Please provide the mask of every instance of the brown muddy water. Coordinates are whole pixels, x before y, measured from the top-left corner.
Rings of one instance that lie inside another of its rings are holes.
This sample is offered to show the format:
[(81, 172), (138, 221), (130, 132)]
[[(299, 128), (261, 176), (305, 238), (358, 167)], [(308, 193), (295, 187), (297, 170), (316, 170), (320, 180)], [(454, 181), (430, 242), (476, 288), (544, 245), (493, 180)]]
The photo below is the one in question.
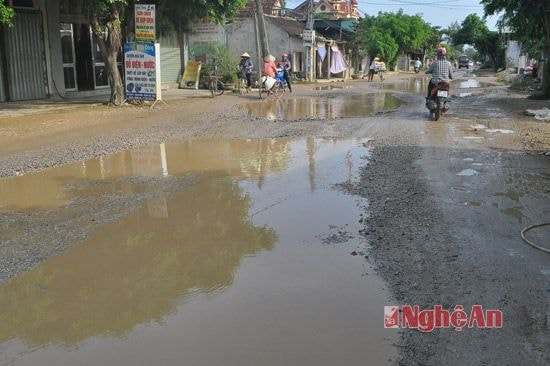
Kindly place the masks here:
[[(45, 216), (52, 221), (84, 205), (80, 220), (67, 221), (57, 232), (85, 230), (81, 220), (91, 217), (101, 222), (64, 252), (7, 281), (0, 286), (0, 365), (385, 365), (395, 356), (394, 343), (396, 334), (383, 329), (383, 306), (388, 303), (387, 291), (363, 256), (349, 253), (368, 251), (367, 243), (357, 234), (365, 202), (341, 192), (334, 184), (357, 181), (358, 169), (370, 156), (362, 140), (308, 139), (296, 140), (197, 140), (156, 145), (28, 175), (0, 180), (0, 215), (7, 217), (15, 212)], [(137, 206), (126, 214), (112, 217), (114, 203), (108, 204), (113, 194), (130, 198)], [(23, 235), (30, 227), (14, 235)]]
[(411, 78), (404, 82), (385, 82), (382, 86), (383, 89), (396, 91), (418, 93), (426, 93), (428, 86), (429, 78), (425, 77), (419, 78)]
[(272, 99), (259, 102), (246, 104), (242, 108), (245, 114), (252, 117), (266, 118), (273, 120), (284, 120), (288, 121), (309, 119), (322, 120), (367, 116), (375, 112), (385, 110), (391, 110), (399, 107), (403, 102), (390, 93), (372, 93), (373, 94), (350, 95), (344, 95), (331, 97), (327, 97), (283, 99)]

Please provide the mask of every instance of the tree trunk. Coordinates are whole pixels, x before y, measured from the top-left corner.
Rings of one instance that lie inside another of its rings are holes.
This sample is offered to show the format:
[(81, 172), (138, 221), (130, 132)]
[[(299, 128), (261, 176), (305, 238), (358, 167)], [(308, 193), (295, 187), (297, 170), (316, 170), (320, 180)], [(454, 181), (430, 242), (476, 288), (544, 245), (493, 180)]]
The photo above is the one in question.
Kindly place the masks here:
[(124, 102), (124, 87), (121, 75), (117, 66), (117, 54), (116, 50), (110, 50), (111, 52), (107, 58), (105, 64), (109, 81), (111, 88), (111, 93), (110, 102), (112, 105), (119, 106)]
[[(115, 5), (112, 5), (110, 17), (101, 23), (97, 14), (91, 14), (90, 20), (94, 37), (96, 40), (101, 53), (106, 63), (106, 69), (111, 89), (111, 94), (110, 103), (115, 106), (120, 106), (124, 101), (124, 88), (121, 77), (117, 65), (117, 56), (122, 44), (122, 38), (121, 19), (122, 10)], [(106, 28), (108, 31), (107, 39), (104, 38), (103, 30)]]

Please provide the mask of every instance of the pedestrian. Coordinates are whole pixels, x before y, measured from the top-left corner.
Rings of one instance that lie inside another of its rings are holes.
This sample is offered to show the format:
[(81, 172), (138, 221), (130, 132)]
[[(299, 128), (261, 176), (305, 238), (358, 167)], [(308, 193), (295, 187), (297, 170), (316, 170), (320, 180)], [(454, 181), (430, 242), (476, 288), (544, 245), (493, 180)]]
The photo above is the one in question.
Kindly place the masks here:
[(282, 55), (282, 59), (284, 71), (284, 79), (286, 82), (289, 92), (292, 92), (291, 82), (290, 77), (291, 73), (292, 65), (287, 53), (283, 53)]
[(246, 52), (241, 55), (241, 59), (239, 63), (239, 72), (246, 77), (247, 83), (247, 88), (251, 88), (251, 76), (253, 69), (253, 63), (252, 63), (250, 55)]
[(425, 74), (431, 74), (432, 77), (429, 83), (428, 88), (427, 100), (431, 98), (431, 92), (434, 87), (441, 81), (447, 82), (453, 78), (452, 71), (452, 66), (450, 62), (446, 60), (446, 55), (447, 53), (445, 48), (441, 47), (437, 49), (437, 60), (431, 63), (431, 64)]
[(378, 66), (378, 61), (381, 60), (377, 57), (375, 57), (371, 63), (369, 67), (368, 77), (367, 79), (368, 81), (372, 81), (376, 70)]

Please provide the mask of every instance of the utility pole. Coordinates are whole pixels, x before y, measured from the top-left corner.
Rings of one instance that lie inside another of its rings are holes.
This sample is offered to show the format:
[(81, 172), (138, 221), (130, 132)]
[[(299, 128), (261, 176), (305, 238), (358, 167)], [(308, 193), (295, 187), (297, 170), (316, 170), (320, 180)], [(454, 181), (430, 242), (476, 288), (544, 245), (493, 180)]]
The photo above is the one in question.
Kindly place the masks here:
[(315, 20), (314, 9), (314, 0), (309, 0), (306, 26), (306, 30), (309, 35), (307, 41), (304, 38), (304, 43), (306, 46), (306, 78), (309, 82), (314, 80), (314, 64), (315, 60), (314, 45), (315, 39), (314, 24)]
[(258, 24), (257, 26), (258, 28), (259, 41), (261, 46), (262, 56), (263, 58), (269, 54), (269, 49), (267, 37), (266, 32), (264, 17), (263, 8), (261, 0), (256, 0), (256, 17)]

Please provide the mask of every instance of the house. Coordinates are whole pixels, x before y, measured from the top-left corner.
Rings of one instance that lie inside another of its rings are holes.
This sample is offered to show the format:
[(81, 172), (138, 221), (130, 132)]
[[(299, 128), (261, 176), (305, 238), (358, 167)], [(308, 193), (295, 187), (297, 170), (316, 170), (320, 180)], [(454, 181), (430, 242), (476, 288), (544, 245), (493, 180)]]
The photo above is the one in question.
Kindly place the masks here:
[[(250, 0), (234, 21), (224, 25), (215, 24), (206, 20), (199, 20), (194, 22), (189, 37), (189, 59), (205, 61), (209, 59), (212, 46), (225, 46), (236, 59), (244, 52), (248, 52), (255, 66), (255, 71), (259, 71), (263, 61), (259, 54), (256, 33), (256, 26), (254, 18), (255, 10), (255, 0)], [(304, 28), (304, 22), (294, 18), (280, 15), (283, 11), (279, 0), (262, 0), (268, 47), (271, 53), (280, 60), (282, 53), (288, 53), (293, 64), (293, 72), (299, 74), (303, 73), (305, 66), (305, 48), (302, 36)]]
[[(104, 61), (92, 33), (88, 18), (84, 15), (79, 1), (67, 0), (8, 0), (7, 5), (14, 8), (13, 27), (0, 26), (0, 102), (39, 99), (58, 96), (66, 98), (110, 94), (110, 89)], [(161, 45), (161, 68), (162, 82), (177, 82), (180, 66), (180, 56), (179, 43), (176, 35), (167, 35), (156, 39)], [(119, 71), (123, 70), (123, 55), (121, 51), (118, 56)]]
[[(320, 0), (314, 2), (314, 12), (316, 18), (335, 19), (346, 19), (350, 18), (356, 20), (360, 18), (357, 0)], [(301, 14), (306, 17), (309, 7), (310, 0), (305, 0), (294, 9), (294, 11)]]

